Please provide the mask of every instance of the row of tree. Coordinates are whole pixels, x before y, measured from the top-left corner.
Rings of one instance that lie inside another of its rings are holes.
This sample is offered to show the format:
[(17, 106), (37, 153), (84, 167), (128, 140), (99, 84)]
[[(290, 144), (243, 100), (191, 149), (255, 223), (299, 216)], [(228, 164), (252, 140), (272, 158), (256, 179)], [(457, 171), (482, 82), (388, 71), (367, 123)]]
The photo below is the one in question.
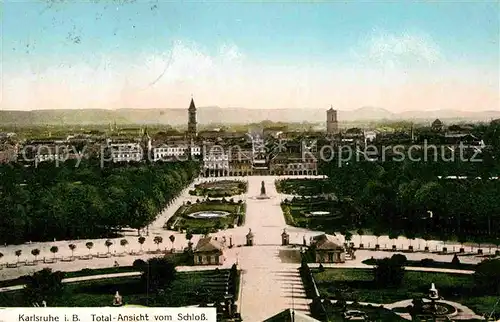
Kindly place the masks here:
[[(160, 246), (163, 242), (163, 236), (155, 236), (152, 241), (158, 246), (157, 250), (160, 250)], [(38, 260), (38, 256), (42, 253), (39, 248), (34, 248), (30, 252), (36, 262)], [(59, 246), (51, 246), (49, 250), (53, 255), (54, 259), (59, 250)], [(140, 251), (142, 251), (143, 245), (146, 241), (146, 237), (142, 236), (137, 238), (140, 245)], [(108, 255), (110, 252), (110, 248), (114, 245), (113, 241), (108, 239), (104, 243), (108, 250)], [(121, 247), (125, 249), (129, 244), (128, 239), (121, 239), (119, 243)], [(77, 248), (76, 244), (71, 243), (68, 246), (72, 253), (72, 257), (74, 256), (74, 252)], [(186, 235), (186, 237), (188, 240), (188, 247), (192, 247), (192, 243), (190, 241), (193, 236), (189, 231)], [(94, 246), (94, 242), (88, 241), (85, 245), (89, 252), (89, 253)], [(14, 251), (15, 256), (19, 259), (23, 253), (21, 249)], [(173, 244), (175, 240), (175, 236), (170, 234), (169, 239), (173, 248)], [(0, 259), (5, 255), (0, 252)]]
[(194, 162), (176, 162), (142, 165), (117, 165), (103, 168), (96, 162), (90, 162), (77, 165), (67, 162), (57, 167), (53, 163), (44, 162), (37, 168), (27, 168), (14, 164), (0, 165), (0, 175), (2, 179), (0, 190), (0, 243), (20, 243), (28, 240), (35, 241), (44, 241), (56, 239), (73, 239), (96, 238), (112, 236), (119, 230), (125, 227), (141, 230), (154, 220), (159, 212), (167, 205), (198, 175), (199, 165)]

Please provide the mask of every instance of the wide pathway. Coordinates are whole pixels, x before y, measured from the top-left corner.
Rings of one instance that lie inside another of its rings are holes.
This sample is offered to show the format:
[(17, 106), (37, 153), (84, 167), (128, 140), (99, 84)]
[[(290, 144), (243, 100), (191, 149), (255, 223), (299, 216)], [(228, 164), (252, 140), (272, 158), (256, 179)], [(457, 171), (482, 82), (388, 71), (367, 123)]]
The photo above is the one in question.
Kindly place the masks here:
[[(274, 185), (274, 177), (249, 177), (248, 184), (247, 212), (245, 225), (232, 233), (242, 237), (251, 229), (254, 234), (255, 245), (250, 247), (241, 247), (236, 249), (238, 263), (243, 272), (241, 281), (242, 291), (239, 301), (240, 311), (244, 321), (261, 321), (285, 309), (292, 308), (308, 313), (309, 309), (308, 305), (309, 301), (306, 297), (298, 271), (300, 259), (297, 252), (288, 248), (279, 246), (281, 242), (281, 233), (286, 226), (280, 206), (280, 200)], [(261, 180), (264, 182), (269, 199), (255, 199), (260, 194)]]

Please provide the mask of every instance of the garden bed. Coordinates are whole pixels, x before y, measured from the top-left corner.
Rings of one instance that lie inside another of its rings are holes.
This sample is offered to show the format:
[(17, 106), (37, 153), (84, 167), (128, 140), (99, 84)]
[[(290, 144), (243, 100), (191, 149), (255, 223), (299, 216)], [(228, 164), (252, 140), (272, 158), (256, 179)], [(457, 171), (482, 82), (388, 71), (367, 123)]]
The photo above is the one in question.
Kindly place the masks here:
[[(118, 290), (123, 297), (125, 304), (149, 306), (156, 306), (155, 303), (159, 303), (153, 296), (146, 293), (143, 285), (139, 277), (129, 277), (125, 278), (115, 278), (103, 280), (97, 280), (67, 284), (64, 290), (64, 296), (62, 296), (58, 303), (49, 303), (50, 306), (81, 307), (94, 307), (111, 306), (114, 293)], [(208, 301), (219, 299), (226, 293), (229, 276), (229, 270), (209, 270), (211, 271), (189, 272), (180, 272), (170, 287), (169, 291), (164, 294), (161, 299), (162, 306), (169, 306), (176, 307), (181, 306), (196, 305)], [(0, 293), (0, 307), (22, 307), (24, 303), (22, 290), (9, 292)]]
[(243, 181), (233, 180), (219, 180), (221, 181), (207, 182), (201, 183), (194, 186), (195, 189), (189, 191), (189, 195), (208, 197), (213, 198), (228, 197), (245, 193), (247, 190), (247, 183)]
[[(244, 223), (246, 205), (241, 202), (234, 202), (223, 200), (210, 200), (202, 202), (182, 205), (171, 218), (167, 222), (163, 228), (177, 230), (188, 231), (194, 234), (202, 234), (216, 231), (220, 229), (225, 229), (240, 225)], [(190, 214), (199, 213), (203, 212), (220, 212), (227, 213), (227, 215), (214, 218), (196, 218), (190, 217)]]
[(299, 195), (306, 196), (313, 196), (320, 195), (326, 193), (332, 192), (331, 189), (329, 190), (327, 185), (328, 181), (324, 179), (284, 179), (280, 180), (276, 180), (275, 183), (276, 188), (279, 193)]
[[(334, 233), (334, 230), (342, 226), (349, 226), (351, 223), (347, 217), (342, 216), (338, 210), (339, 208), (339, 202), (334, 200), (327, 200), (323, 198), (311, 198), (305, 199), (299, 198), (295, 198), (291, 200), (286, 200), (281, 205), (282, 210), (287, 224), (293, 226), (307, 228), (314, 230), (324, 231), (327, 233)], [(325, 213), (324, 215), (318, 216), (311, 216), (311, 213), (319, 213), (317, 212)]]
[(382, 288), (375, 284), (372, 269), (325, 269), (321, 271), (318, 269), (312, 269), (313, 275), (321, 296), (330, 299), (337, 299), (341, 298), (347, 301), (353, 301), (383, 304), (388, 304), (404, 300), (422, 297), (426, 295), (432, 283), (435, 283), (440, 295), (446, 300), (457, 302), (467, 306), (473, 310), (478, 314), (490, 313), (495, 301), (492, 296), (483, 296), (480, 291), (475, 290), (472, 275), (454, 274), (430, 272), (426, 272), (406, 271), (401, 286), (394, 288)]

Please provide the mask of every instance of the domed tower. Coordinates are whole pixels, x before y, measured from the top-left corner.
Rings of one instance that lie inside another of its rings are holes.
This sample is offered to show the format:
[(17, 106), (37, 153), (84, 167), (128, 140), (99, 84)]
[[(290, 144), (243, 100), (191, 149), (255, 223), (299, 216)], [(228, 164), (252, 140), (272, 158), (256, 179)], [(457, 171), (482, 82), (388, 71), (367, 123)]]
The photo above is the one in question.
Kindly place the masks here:
[(334, 134), (338, 133), (338, 125), (337, 114), (337, 110), (334, 110), (332, 106), (328, 111), (327, 109), (327, 134)]
[(196, 108), (195, 105), (193, 98), (192, 97), (188, 111), (188, 135), (191, 139), (192, 138), (196, 137), (197, 133)]

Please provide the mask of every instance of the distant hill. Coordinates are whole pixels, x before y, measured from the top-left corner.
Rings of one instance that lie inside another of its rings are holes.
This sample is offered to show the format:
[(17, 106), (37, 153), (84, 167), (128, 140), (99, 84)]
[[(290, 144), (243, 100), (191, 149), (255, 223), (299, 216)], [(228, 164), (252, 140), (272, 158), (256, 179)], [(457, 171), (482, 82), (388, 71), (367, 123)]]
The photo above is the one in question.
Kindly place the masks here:
[[(48, 124), (52, 125), (75, 124), (106, 124), (115, 122), (119, 124), (160, 124), (181, 125), (187, 123), (187, 109), (123, 109), (111, 110), (95, 109), (69, 110), (50, 110), (16, 111), (0, 110), (0, 125), (39, 125)], [(212, 107), (199, 107), (197, 111), (197, 119), (200, 124), (219, 123), (237, 124), (258, 122), (266, 120), (288, 122), (310, 122), (314, 123), (325, 122), (327, 109), (256, 109), (233, 107), (227, 108)], [(470, 121), (489, 121), (500, 118), (500, 111), (487, 111), (469, 112), (449, 110), (421, 111), (408, 111), (400, 113), (393, 113), (383, 108), (375, 107), (363, 107), (353, 110), (339, 110), (338, 115), (339, 122), (397, 120), (407, 120), (430, 121), (438, 118), (445, 122)]]

